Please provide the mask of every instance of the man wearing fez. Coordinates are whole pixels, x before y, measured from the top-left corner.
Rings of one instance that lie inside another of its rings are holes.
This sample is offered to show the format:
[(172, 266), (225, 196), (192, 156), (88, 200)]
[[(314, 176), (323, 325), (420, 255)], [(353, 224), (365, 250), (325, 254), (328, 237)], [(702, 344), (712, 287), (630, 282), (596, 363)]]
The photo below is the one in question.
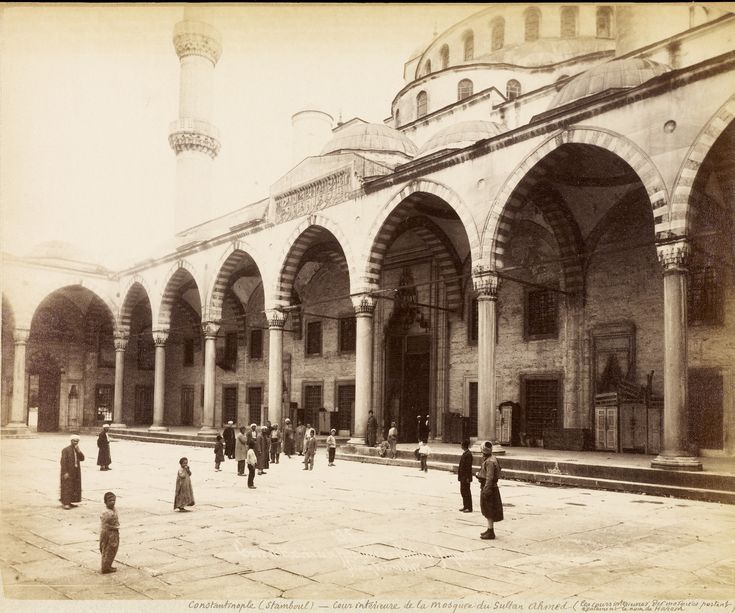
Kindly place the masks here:
[(73, 503), (81, 502), (82, 497), (81, 478), (81, 468), (80, 463), (86, 458), (78, 447), (80, 439), (78, 435), (72, 435), (71, 440), (71, 444), (62, 450), (60, 463), (61, 467), (60, 476), (60, 500), (64, 509), (69, 509), (78, 505)]

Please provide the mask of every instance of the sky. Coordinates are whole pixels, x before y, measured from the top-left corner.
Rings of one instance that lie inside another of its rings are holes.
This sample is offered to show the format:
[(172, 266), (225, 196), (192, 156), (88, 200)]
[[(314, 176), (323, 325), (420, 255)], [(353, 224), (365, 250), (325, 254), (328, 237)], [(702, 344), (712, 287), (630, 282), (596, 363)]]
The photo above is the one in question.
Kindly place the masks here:
[[(2, 216), (2, 252), (28, 256), (39, 243), (52, 240), (69, 241), (86, 259), (115, 268), (157, 254), (172, 235), (177, 160), (168, 143), (169, 124), (178, 118), (179, 61), (172, 44), (173, 25), (183, 18), (183, 5), (3, 5), (0, 21), (0, 200)], [(390, 113), (390, 103), (403, 84), (403, 64), (414, 51), (429, 42), (434, 34), (488, 5), (448, 4), (371, 5), (363, 4), (245, 4), (207, 6), (209, 21), (221, 32), (224, 50), (215, 70), (213, 123), (220, 129), (222, 149), (214, 165), (212, 218), (268, 196), (269, 186), (291, 168), (291, 115), (306, 108), (317, 108), (345, 121), (353, 117), (381, 123)]]

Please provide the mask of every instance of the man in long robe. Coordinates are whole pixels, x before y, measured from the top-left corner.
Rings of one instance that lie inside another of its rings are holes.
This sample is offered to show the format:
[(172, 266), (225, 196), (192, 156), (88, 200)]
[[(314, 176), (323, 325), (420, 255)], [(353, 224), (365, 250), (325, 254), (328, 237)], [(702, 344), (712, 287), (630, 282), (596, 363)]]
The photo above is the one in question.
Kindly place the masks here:
[(100, 471), (106, 471), (110, 470), (109, 466), (111, 463), (109, 432), (109, 424), (104, 424), (97, 441), (98, 451), (97, 465), (100, 466)]
[(300, 422), (296, 428), (295, 433), (295, 443), (296, 451), (300, 457), (303, 455), (304, 447), (304, 442), (306, 430), (305, 426)]
[(65, 510), (77, 506), (75, 503), (81, 502), (82, 497), (81, 476), (81, 467), (80, 463), (86, 458), (78, 447), (80, 438), (76, 435), (71, 436), (71, 444), (62, 450), (60, 463), (61, 467), (60, 476), (60, 500)]
[(370, 410), (368, 414), (368, 418), (366, 432), (367, 436), (366, 441), (367, 446), (372, 447), (376, 445), (377, 441), (377, 421), (375, 418), (372, 410)]
[(284, 423), (283, 434), (283, 453), (289, 457), (289, 459), (294, 452), (294, 430), (291, 424), (291, 420), (287, 418)]
[(236, 435), (233, 422), (232, 421), (228, 421), (225, 428), (223, 432), (223, 438), (225, 445), (225, 454), (227, 458), (231, 459), (235, 459), (235, 447)]

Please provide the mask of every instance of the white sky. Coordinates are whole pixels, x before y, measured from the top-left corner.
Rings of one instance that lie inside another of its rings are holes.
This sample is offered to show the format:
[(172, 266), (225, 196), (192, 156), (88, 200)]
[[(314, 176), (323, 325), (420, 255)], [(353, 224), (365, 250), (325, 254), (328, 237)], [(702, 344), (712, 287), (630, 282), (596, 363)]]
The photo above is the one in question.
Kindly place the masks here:
[[(39, 5), (3, 6), (0, 33), (0, 195), (2, 206), (2, 250), (19, 255), (31, 254), (33, 246), (46, 240), (63, 240), (76, 245), (89, 259), (112, 266), (149, 255), (172, 234), (176, 161), (167, 139), (169, 123), (178, 118), (179, 61), (172, 44), (173, 25), (183, 17), (182, 5)], [(222, 150), (214, 165), (214, 217), (266, 196), (270, 185), (289, 169), (291, 160), (291, 114), (316, 106), (345, 121), (355, 116), (378, 123), (390, 114), (390, 102), (402, 85), (403, 64), (415, 49), (430, 40), (435, 29), (440, 31), (487, 5), (450, 4), (398, 5), (249, 5), (210, 6), (212, 23), (223, 35), (223, 54), (215, 70), (214, 122), (221, 132)]]

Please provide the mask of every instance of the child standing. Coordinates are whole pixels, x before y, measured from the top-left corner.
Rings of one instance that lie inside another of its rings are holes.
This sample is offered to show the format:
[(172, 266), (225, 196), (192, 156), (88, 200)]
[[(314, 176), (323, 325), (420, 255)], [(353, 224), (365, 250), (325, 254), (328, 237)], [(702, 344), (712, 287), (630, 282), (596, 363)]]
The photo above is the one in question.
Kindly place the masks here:
[(314, 456), (315, 458), (317, 444), (315, 436), (315, 429), (309, 429), (307, 435), (304, 445), (304, 470), (313, 470), (314, 462)]
[(221, 435), (217, 435), (214, 449), (215, 459), (215, 471), (221, 471), (220, 465), (224, 460), (224, 449), (223, 438)]
[(258, 460), (255, 451), (254, 452), (255, 443), (252, 439), (247, 442), (248, 449), (246, 457), (246, 461), (248, 469), (248, 488), (252, 489), (256, 489), (256, 486), (254, 486), (254, 479), (256, 467)]
[(101, 523), (100, 536), (101, 570), (101, 574), (106, 574), (116, 572), (116, 568), (112, 566), (114, 559), (119, 547), (119, 522), (117, 513), (115, 508), (116, 498), (115, 494), (111, 492), (106, 492), (103, 497), (106, 508), (100, 516)]
[(182, 457), (179, 461), (180, 467), (178, 471), (177, 476), (174, 505), (174, 509), (177, 509), (181, 512), (190, 511), (184, 507), (190, 506), (194, 506), (195, 504), (191, 482), (191, 471), (188, 465), (188, 458)]
[(428, 473), (427, 461), (430, 451), (428, 444), (422, 441), (419, 444), (418, 452), (420, 461), (420, 470)]
[(328, 458), (328, 466), (334, 466), (334, 463), (336, 451), (336, 439), (335, 437), (336, 433), (336, 429), (331, 429), (329, 437), (327, 438)]

